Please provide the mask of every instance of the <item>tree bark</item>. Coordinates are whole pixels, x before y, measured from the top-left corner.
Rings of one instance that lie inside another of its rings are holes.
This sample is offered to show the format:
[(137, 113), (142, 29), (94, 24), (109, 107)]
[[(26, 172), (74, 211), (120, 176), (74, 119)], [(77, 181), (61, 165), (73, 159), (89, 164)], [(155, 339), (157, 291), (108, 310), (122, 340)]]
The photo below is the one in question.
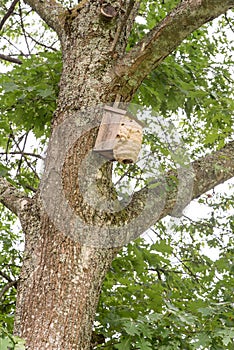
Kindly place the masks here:
[(89, 349), (92, 331), (92, 327), (102, 282), (114, 256), (112, 249), (102, 250), (80, 245), (54, 229), (53, 225), (45, 215), (40, 220), (39, 226), (27, 227), (27, 234), (30, 235), (27, 240), (26, 253), (22, 270), (20, 283), (18, 287), (18, 310), (15, 323), (16, 333), (27, 340), (28, 349)]
[(130, 101), (132, 94), (136, 91), (143, 80), (151, 71), (159, 66), (163, 60), (179, 46), (183, 40), (189, 36), (194, 31), (206, 23), (214, 19), (228, 10), (234, 7), (234, 0), (220, 0), (216, 1), (210, 0), (184, 0), (174, 9), (146, 35), (142, 39), (130, 52), (121, 57), (116, 64), (113, 74), (117, 93), (124, 97), (126, 101)]
[(5, 179), (1, 177), (0, 178), (0, 202), (17, 216), (20, 216), (22, 211), (23, 211), (25, 205), (27, 205), (30, 200), (26, 195), (18, 190), (10, 183)]
[[(126, 43), (140, 2), (130, 0), (125, 2), (111, 1), (110, 5), (116, 12), (113, 19), (105, 18), (101, 2), (86, 1), (69, 12), (53, 0), (27, 0), (26, 2), (56, 31), (60, 39), (63, 53), (63, 70), (61, 78), (58, 105), (53, 122), (52, 137), (56, 128), (69, 118), (76, 115), (77, 111), (85, 111), (88, 106), (119, 101), (130, 101), (134, 92), (146, 74), (158, 64), (187, 36), (199, 26), (191, 25), (182, 31), (178, 41), (174, 44), (174, 37), (167, 38), (168, 45), (162, 45), (163, 38), (172, 31), (173, 24), (177, 23), (178, 31), (180, 19), (184, 16), (190, 18), (188, 12), (191, 7), (194, 22), (206, 7), (206, 13), (199, 22), (200, 25), (221, 13), (220, 4), (212, 10), (211, 1), (185, 0), (174, 13), (170, 15), (145, 38), (146, 47), (140, 43), (129, 54), (125, 54)], [(92, 327), (102, 282), (118, 248), (96, 248), (80, 244), (60, 232), (49, 218), (39, 192), (33, 200), (27, 201), (27, 205), (22, 208), (20, 218), (26, 237), (25, 255), (19, 283), (15, 327), (15, 334), (26, 339), (27, 350), (65, 350), (85, 350), (90, 348)], [(64, 184), (67, 196), (73, 209), (83, 218), (86, 214), (81, 205), (81, 198), (76, 192), (77, 183), (75, 179), (79, 160), (84, 158), (87, 151), (93, 147), (96, 133), (92, 131), (86, 141), (75, 146), (64, 165)], [(196, 175), (195, 197), (209, 189), (207, 173), (200, 169), (198, 161)], [(2, 190), (0, 200), (16, 213), (23, 199), (14, 192), (9, 201)], [(80, 113), (76, 128), (81, 128), (89, 124), (89, 116)], [(232, 176), (233, 172), (230, 168), (228, 174), (212, 178), (212, 186)], [(175, 194), (168, 196), (168, 206), (163, 215), (170, 213)], [(234, 5), (234, 1), (223, 1), (223, 12)], [(209, 181), (213, 175), (214, 163), (210, 157)], [(110, 182), (107, 186), (107, 198), (112, 190)], [(125, 81), (130, 75), (133, 79), (133, 84)], [(233, 157), (230, 156), (229, 165), (233, 167)], [(220, 169), (216, 169), (215, 175), (221, 174)], [(62, 162), (59, 156), (55, 162)], [(155, 49), (158, 53), (153, 60)], [(141, 201), (142, 192), (137, 200)], [(55, 202), (54, 211), (58, 210)]]

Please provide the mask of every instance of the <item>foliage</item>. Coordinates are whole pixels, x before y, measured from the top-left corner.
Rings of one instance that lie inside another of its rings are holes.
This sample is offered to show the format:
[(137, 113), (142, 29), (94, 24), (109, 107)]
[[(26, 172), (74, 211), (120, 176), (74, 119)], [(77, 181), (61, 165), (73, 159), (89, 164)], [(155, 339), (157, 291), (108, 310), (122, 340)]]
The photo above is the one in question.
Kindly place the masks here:
[[(21, 66), (17, 66), (11, 71), (3, 75), (2, 78), (0, 93), (0, 101), (1, 103), (0, 112), (2, 116), (1, 129), (4, 136), (11, 132), (9, 125), (14, 126), (14, 132), (32, 130), (36, 138), (40, 138), (43, 136), (48, 136), (50, 123), (56, 104), (56, 99), (58, 92), (58, 86), (61, 69), (61, 53), (56, 53), (42, 52), (27, 59), (24, 59)], [(0, 147), (5, 147), (8, 140), (5, 136), (1, 141)]]
[(0, 327), (0, 346), (1, 350), (25, 350), (24, 341), (18, 337), (13, 336), (4, 329)]
[[(233, 78), (231, 69), (233, 62), (231, 55), (223, 49), (223, 57), (219, 57), (220, 62), (216, 60), (219, 50), (218, 42), (209, 35), (209, 32), (214, 30), (208, 24), (195, 32), (181, 44), (175, 53), (166, 58), (156, 71), (152, 72), (148, 79), (143, 82), (135, 98), (135, 102), (151, 107), (160, 114), (167, 118), (174, 114), (178, 121), (178, 113), (180, 120), (181, 130), (188, 145), (193, 147), (197, 143), (197, 149), (201, 147), (204, 148), (223, 147), (233, 132)], [(203, 50), (205, 46), (208, 50)]]
[(12, 336), (13, 328), (15, 304), (16, 300), (16, 285), (20, 269), (22, 258), (22, 248), (23, 242), (22, 235), (17, 227), (20, 223), (17, 223), (16, 217), (1, 205), (0, 212), (0, 229), (1, 233), (0, 238), (0, 280), (0, 301), (1, 299), (0, 308), (0, 346), (1, 350), (6, 349), (6, 350), (11, 349), (23, 350), (23, 345), (22, 341)]
[[(104, 284), (95, 323), (95, 332), (104, 336), (106, 345), (102, 342), (95, 348), (116, 349), (174, 349), (233, 349), (234, 333), (233, 303), (232, 296), (234, 291), (233, 276), (233, 211), (234, 199), (231, 188), (229, 194), (217, 195), (204, 195), (199, 201), (211, 210), (207, 218), (193, 221), (185, 217), (171, 222), (164, 221), (151, 229), (150, 239), (139, 239), (125, 247), (115, 260)], [(134, 98), (134, 103), (153, 108), (156, 114), (175, 122), (191, 159), (199, 157), (210, 149), (221, 147), (233, 137), (233, 85), (232, 60), (233, 40), (228, 40), (227, 31), (233, 27), (231, 13), (216, 20), (215, 26), (207, 25), (196, 31), (143, 82)], [(1, 52), (20, 57), (22, 64), (11, 69), (1, 77), (0, 98), (0, 130), (1, 134), (0, 145), (1, 150), (0, 173), (29, 194), (38, 187), (38, 161), (50, 132), (50, 123), (55, 109), (61, 66), (61, 57), (56, 39), (46, 25), (41, 22), (40, 31), (35, 24), (38, 20), (28, 7), (21, 4), (5, 25), (1, 42)], [(0, 232), (0, 294), (11, 281), (17, 280), (22, 257), (21, 249), (22, 239), (15, 217), (6, 210), (1, 209)], [(180, 1), (166, 0), (162, 1), (143, 1), (141, 7), (141, 23), (136, 23), (128, 44), (128, 50), (151, 28)], [(16, 289), (14, 285), (7, 289), (1, 300), (0, 313), (0, 349), (23, 349), (23, 343), (12, 336)], [(162, 152), (162, 163), (169, 154), (167, 149), (154, 134), (147, 134), (144, 139), (151, 151)], [(4, 0), (0, 6), (0, 16), (3, 17), (10, 3)], [(135, 178), (143, 174), (134, 166), (129, 174)], [(117, 171), (120, 178), (126, 171), (126, 167), (119, 167)], [(209, 253), (216, 250), (216, 258), (212, 260)], [(28, 148), (28, 141), (37, 144)], [(26, 36), (26, 43), (21, 47)]]
[[(22, 66), (17, 66), (9, 72), (3, 75), (0, 90), (0, 110), (1, 116), (0, 129), (2, 136), (0, 143), (0, 147), (4, 149), (6, 153), (4, 161), (0, 161), (0, 175), (12, 178), (13, 174), (15, 183), (21, 185), (26, 191), (33, 188), (37, 188), (39, 179), (36, 170), (38, 157), (33, 157), (33, 153), (41, 153), (49, 135), (50, 131), (50, 124), (56, 104), (56, 99), (58, 92), (58, 85), (61, 69), (61, 53), (42, 52), (23, 60)], [(28, 155), (25, 149), (28, 139), (34, 139), (38, 145), (30, 150), (31, 155)]]
[[(1, 229), (0, 242), (1, 252), (0, 259), (1, 269), (0, 275), (3, 280), (0, 280), (0, 289), (1, 291), (5, 284), (17, 280), (20, 269), (22, 257), (22, 247), (23, 241), (22, 236), (19, 231), (18, 235), (17, 233), (19, 224), (16, 220), (16, 217), (8, 211), (10, 210), (4, 209), (1, 204), (0, 219), (0, 231)], [(11, 287), (2, 297), (0, 308), (0, 323), (5, 325), (9, 331), (13, 331), (13, 316), (15, 304), (16, 296), (16, 290), (14, 285), (12, 289)]]
[[(140, 239), (128, 245), (115, 260), (103, 286), (96, 323), (96, 332), (103, 334), (107, 340), (104, 348), (111, 349), (178, 349), (232, 349), (234, 337), (233, 296), (234, 289), (233, 268), (233, 194), (225, 197), (219, 195), (210, 197), (203, 196), (201, 201), (205, 201), (210, 210), (209, 218), (198, 221), (192, 221), (185, 217), (156, 225), (149, 234), (154, 243)], [(225, 217), (224, 213), (227, 209), (231, 212)], [(220, 212), (221, 202), (224, 208)], [(215, 247), (215, 254), (211, 252)]]

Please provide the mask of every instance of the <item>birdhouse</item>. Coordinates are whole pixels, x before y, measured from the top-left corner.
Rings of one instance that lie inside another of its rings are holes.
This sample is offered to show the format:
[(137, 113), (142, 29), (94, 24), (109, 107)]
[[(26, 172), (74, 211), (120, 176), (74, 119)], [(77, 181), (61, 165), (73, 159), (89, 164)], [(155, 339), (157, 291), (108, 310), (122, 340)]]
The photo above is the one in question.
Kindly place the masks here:
[(98, 134), (95, 145), (93, 151), (98, 153), (108, 159), (112, 161), (117, 161), (124, 164), (135, 163), (141, 148), (143, 133), (143, 124), (137, 120), (126, 111), (121, 109), (107, 106), (105, 106), (103, 110), (103, 117), (100, 125)]

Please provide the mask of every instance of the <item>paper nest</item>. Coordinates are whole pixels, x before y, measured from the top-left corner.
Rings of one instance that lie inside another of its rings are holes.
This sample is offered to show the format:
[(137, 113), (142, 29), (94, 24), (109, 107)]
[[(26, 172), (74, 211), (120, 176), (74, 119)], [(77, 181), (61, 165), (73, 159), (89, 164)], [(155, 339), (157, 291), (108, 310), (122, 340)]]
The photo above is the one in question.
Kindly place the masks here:
[(142, 140), (143, 135), (142, 128), (135, 123), (130, 120), (127, 122), (121, 123), (118, 133), (116, 137), (116, 141), (113, 149), (113, 153), (114, 157), (118, 162), (127, 164), (128, 163), (134, 163), (136, 162), (141, 148)]

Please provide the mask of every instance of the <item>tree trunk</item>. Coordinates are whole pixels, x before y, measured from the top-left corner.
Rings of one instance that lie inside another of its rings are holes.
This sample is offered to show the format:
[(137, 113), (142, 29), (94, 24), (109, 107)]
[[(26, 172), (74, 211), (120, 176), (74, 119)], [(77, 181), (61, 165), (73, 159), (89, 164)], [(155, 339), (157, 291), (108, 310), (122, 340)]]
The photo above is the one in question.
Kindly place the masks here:
[(98, 249), (82, 246), (55, 230), (52, 224), (45, 215), (42, 215), (39, 222), (27, 227), (30, 237), (27, 241), (26, 253), (21, 275), (21, 281), (18, 288), (18, 308), (16, 320), (16, 333), (25, 338), (29, 349), (89, 349), (92, 330), (92, 325), (103, 279), (114, 256), (111, 249)]
[[(15, 334), (26, 339), (27, 349), (34, 350), (38, 349), (61, 350), (67, 349), (72, 350), (90, 349), (92, 326), (103, 280), (116, 253), (117, 249), (109, 248), (96, 248), (83, 245), (66, 236), (63, 232), (59, 232), (48, 216), (39, 192), (32, 202), (26, 208), (21, 218), (22, 225), (26, 235), (25, 257), (19, 282), (15, 328)], [(121, 23), (108, 21), (100, 16), (100, 9), (95, 5), (90, 5), (89, 8), (84, 8), (72, 19), (69, 15), (65, 20), (65, 30), (61, 39), (63, 58), (63, 70), (60, 85), (58, 105), (53, 122), (53, 130), (67, 119), (90, 106), (94, 106), (101, 103), (114, 102), (115, 98), (108, 87), (108, 78), (113, 63), (125, 49), (126, 43), (126, 38), (119, 39), (117, 47), (111, 52), (111, 47), (117, 29)], [(92, 132), (86, 140), (86, 145), (77, 143), (70, 153), (70, 158), (65, 162), (63, 171), (66, 175), (64, 180), (66, 193), (70, 200), (74, 209), (81, 216), (85, 216), (80, 205), (81, 198), (77, 193), (76, 182), (78, 162), (84, 158), (86, 150), (92, 149), (96, 134)], [(79, 114), (77, 121), (77, 128), (82, 127), (90, 122), (86, 115)], [(58, 157), (55, 162), (64, 161)], [(56, 202), (53, 208), (56, 212)]]

